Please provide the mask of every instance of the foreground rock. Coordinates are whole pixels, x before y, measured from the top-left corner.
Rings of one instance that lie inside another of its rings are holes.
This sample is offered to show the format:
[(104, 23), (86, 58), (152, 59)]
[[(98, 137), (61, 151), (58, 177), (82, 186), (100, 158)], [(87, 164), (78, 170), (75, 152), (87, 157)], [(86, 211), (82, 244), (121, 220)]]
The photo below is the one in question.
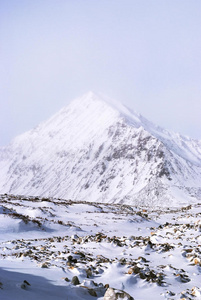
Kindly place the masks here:
[(129, 300), (134, 300), (134, 298), (129, 295), (129, 294), (124, 291), (112, 288), (108, 288), (104, 296), (104, 300), (116, 300), (120, 299)]

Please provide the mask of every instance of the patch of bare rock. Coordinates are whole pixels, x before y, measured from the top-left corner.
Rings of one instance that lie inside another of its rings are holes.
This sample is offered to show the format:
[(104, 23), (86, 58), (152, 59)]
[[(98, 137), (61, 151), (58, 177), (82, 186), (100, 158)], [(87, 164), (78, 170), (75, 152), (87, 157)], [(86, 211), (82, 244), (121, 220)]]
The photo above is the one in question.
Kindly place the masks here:
[(129, 294), (124, 291), (112, 288), (108, 288), (104, 296), (104, 300), (116, 300), (120, 299), (129, 300), (134, 300), (134, 298), (129, 295)]

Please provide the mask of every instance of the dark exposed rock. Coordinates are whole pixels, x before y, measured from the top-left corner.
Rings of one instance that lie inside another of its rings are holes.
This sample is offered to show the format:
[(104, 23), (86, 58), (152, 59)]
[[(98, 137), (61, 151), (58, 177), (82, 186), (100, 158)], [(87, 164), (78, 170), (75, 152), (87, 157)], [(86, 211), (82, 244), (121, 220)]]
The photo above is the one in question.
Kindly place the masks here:
[(28, 281), (24, 280), (20, 287), (23, 289), (27, 289), (29, 285), (30, 286), (31, 285)]
[(67, 282), (70, 282), (69, 278), (66, 277), (66, 278), (63, 279)]
[(71, 281), (72, 284), (75, 285), (79, 285), (80, 283), (80, 282), (77, 276), (74, 276)]
[(68, 261), (70, 264), (73, 263), (77, 263), (77, 259), (72, 257), (71, 255), (69, 256), (68, 257)]
[(129, 268), (128, 273), (129, 274), (134, 274), (132, 273), (136, 274), (139, 274), (141, 270), (142, 269), (137, 266), (136, 266)]
[(24, 280), (24, 283), (30, 286), (31, 285), (28, 281)]
[(89, 294), (94, 297), (97, 297), (97, 294), (95, 290), (93, 289), (88, 289)]
[(86, 270), (87, 278), (90, 278), (92, 275), (92, 270), (93, 269), (89, 268), (87, 269)]
[(126, 259), (123, 257), (121, 258), (120, 258), (119, 262), (123, 265), (127, 264), (126, 263)]
[(180, 273), (181, 274), (176, 274), (177, 279), (181, 282), (184, 283), (190, 282), (191, 281), (189, 277), (188, 276), (188, 275)]
[(141, 279), (146, 279), (146, 277), (144, 273), (145, 272), (140, 272), (139, 275)]

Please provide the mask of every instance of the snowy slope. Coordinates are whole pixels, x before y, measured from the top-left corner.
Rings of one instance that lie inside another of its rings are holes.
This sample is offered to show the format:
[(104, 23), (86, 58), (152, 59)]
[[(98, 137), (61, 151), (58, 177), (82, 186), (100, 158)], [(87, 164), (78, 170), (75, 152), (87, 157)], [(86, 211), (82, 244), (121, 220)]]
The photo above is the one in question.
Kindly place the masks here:
[(52, 196), (65, 199), (122, 203), (158, 205), (176, 205), (201, 199), (201, 142), (169, 132), (153, 124), (140, 115), (133, 112), (121, 104), (104, 96), (90, 92), (80, 98), (77, 98), (51, 118), (34, 129), (19, 136), (7, 147), (0, 149), (0, 192), (17, 194), (41, 196)]
[[(125, 296), (117, 299), (132, 299), (126, 296), (125, 292), (136, 300), (147, 300), (148, 298), (156, 300), (201, 299), (201, 289), (200, 285), (201, 277), (201, 261), (200, 244), (201, 240), (200, 219), (201, 208), (200, 204), (191, 205), (177, 208), (153, 209), (149, 207), (139, 207), (124, 205), (78, 202), (64, 200), (7, 195), (0, 195), (0, 220), (1, 224), (0, 245), (0, 299), (7, 300), (42, 300), (46, 299), (57, 300), (61, 299), (76, 300), (109, 300), (118, 298), (107, 298), (106, 295), (108, 287), (120, 290)], [(73, 277), (77, 275), (77, 283)]]

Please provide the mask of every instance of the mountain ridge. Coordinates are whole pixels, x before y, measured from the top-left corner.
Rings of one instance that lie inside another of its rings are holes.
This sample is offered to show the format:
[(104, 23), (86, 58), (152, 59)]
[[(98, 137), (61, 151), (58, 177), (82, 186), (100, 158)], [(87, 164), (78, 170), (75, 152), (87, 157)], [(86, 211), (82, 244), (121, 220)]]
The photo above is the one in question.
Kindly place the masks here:
[(165, 205), (195, 201), (201, 198), (201, 186), (199, 182), (201, 175), (201, 141), (194, 140), (165, 130), (155, 125), (140, 115), (131, 111), (123, 105), (106, 97), (102, 97), (90, 92), (74, 100), (45, 122), (41, 123), (35, 128), (15, 138), (9, 146), (0, 149), (0, 174), (2, 179), (0, 185), (0, 193), (11, 193), (38, 196), (50, 196), (67, 199), (119, 203)]

